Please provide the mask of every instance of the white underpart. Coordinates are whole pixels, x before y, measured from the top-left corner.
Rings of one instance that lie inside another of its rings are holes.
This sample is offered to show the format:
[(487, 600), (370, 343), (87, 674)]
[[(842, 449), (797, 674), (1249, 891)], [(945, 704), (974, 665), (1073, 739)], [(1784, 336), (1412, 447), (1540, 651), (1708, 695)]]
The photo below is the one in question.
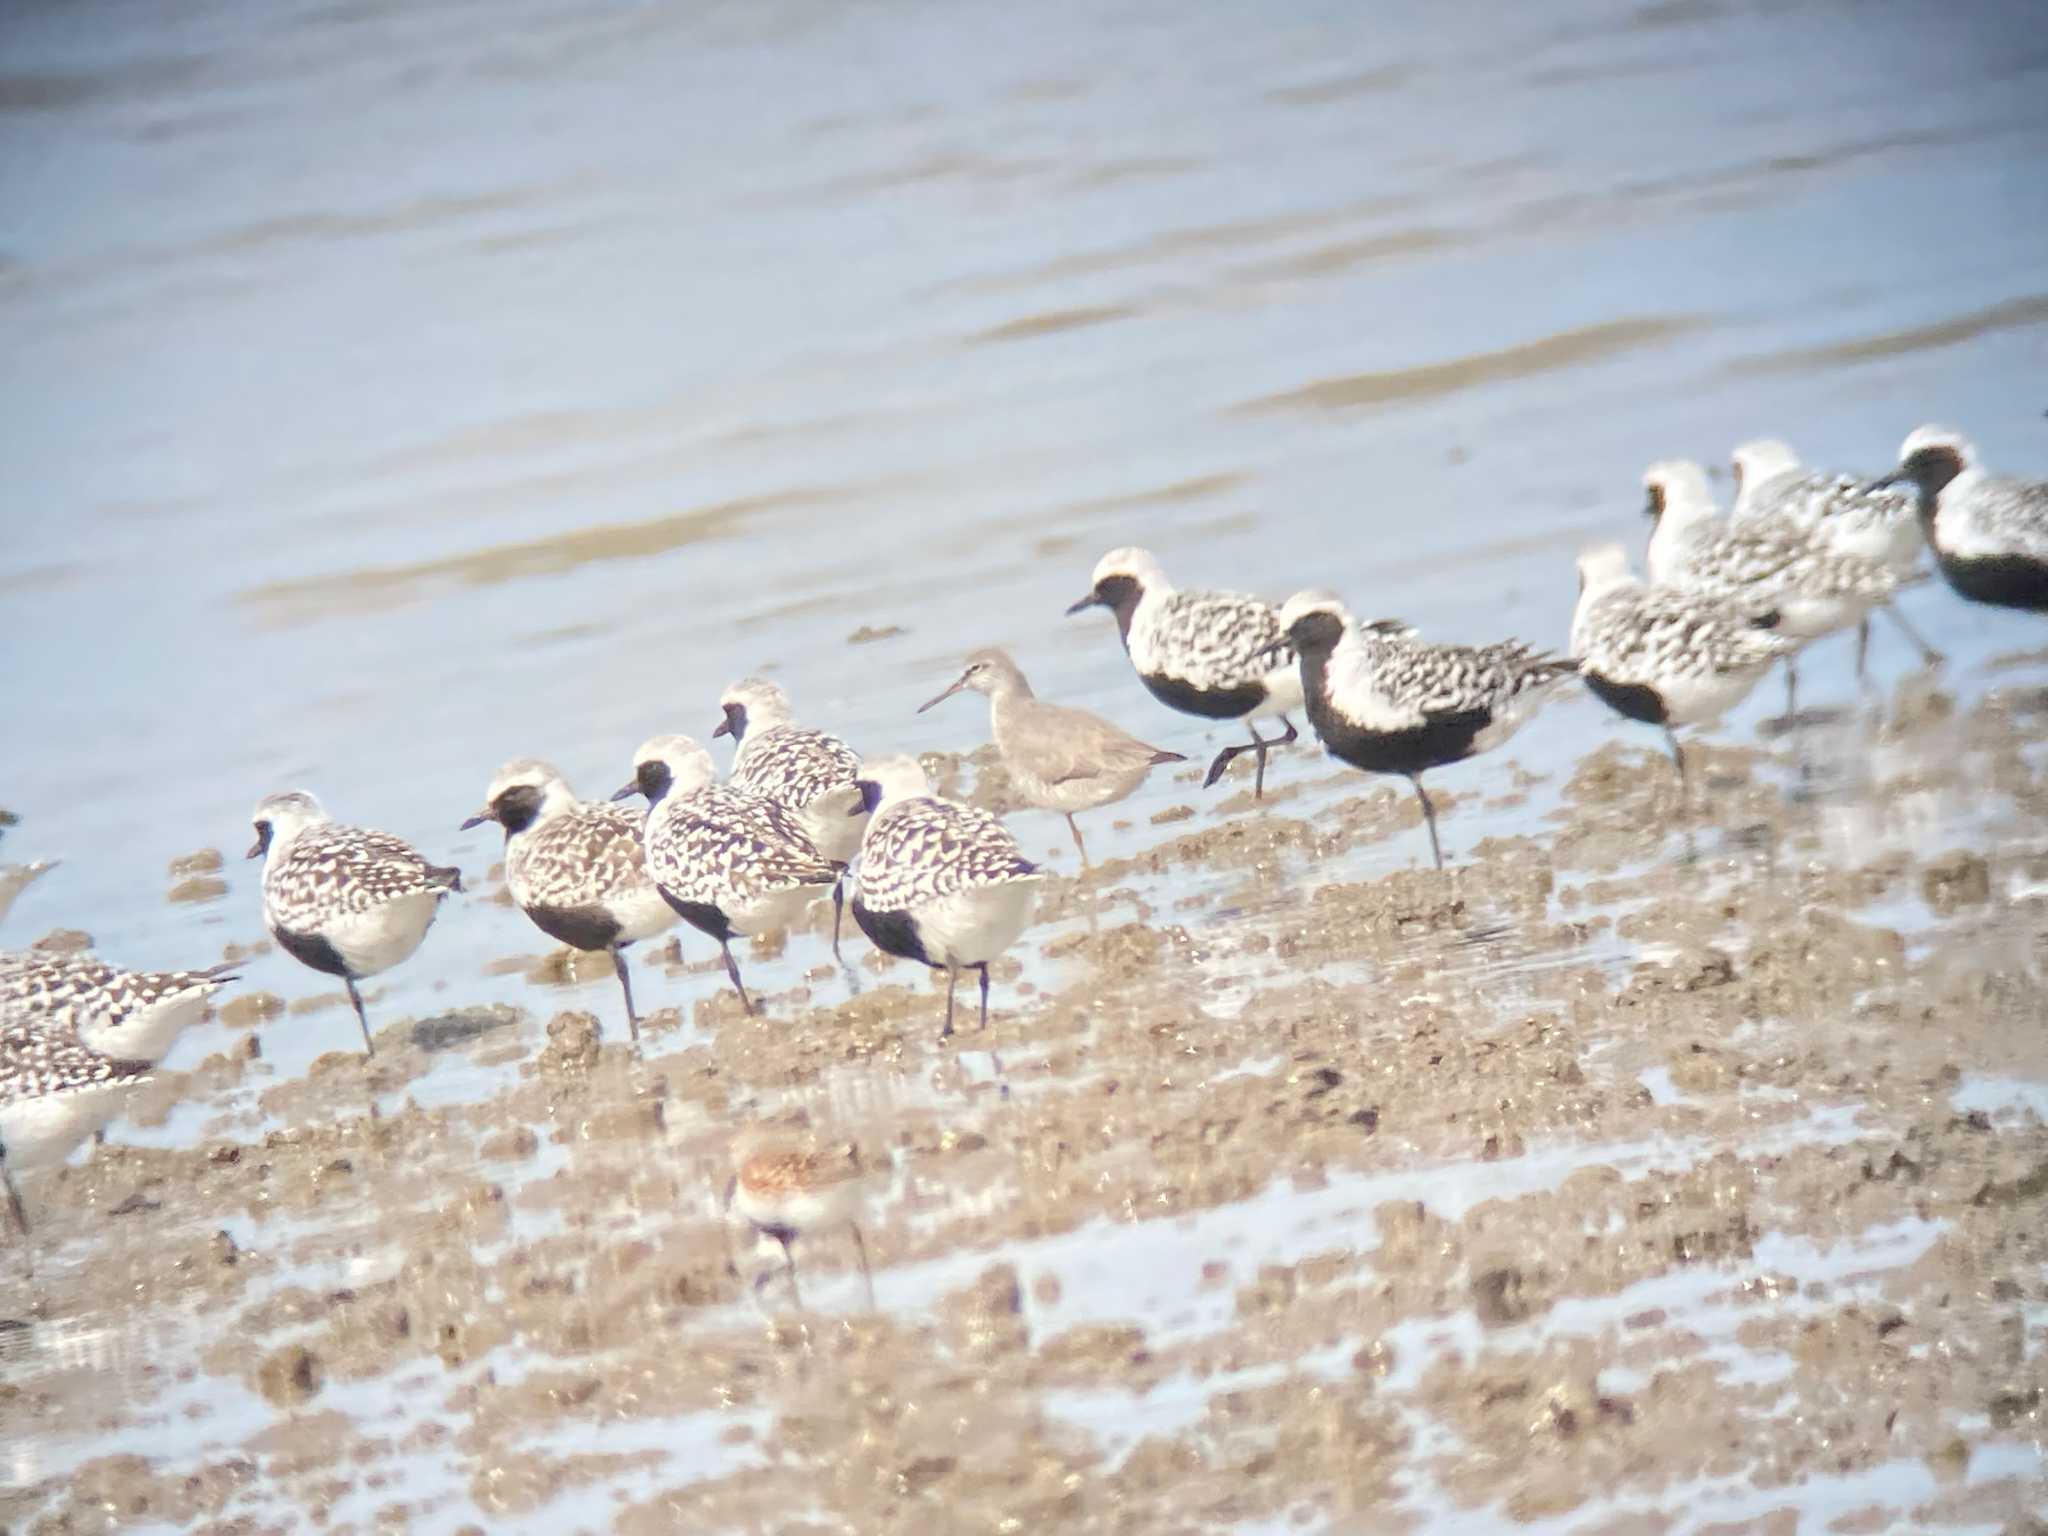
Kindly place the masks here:
[(919, 903), (912, 910), (921, 944), (934, 962), (953, 968), (974, 966), (996, 959), (1016, 941), (1031, 923), (1041, 880), (1030, 878), (971, 888)]
[(429, 891), (391, 899), (363, 913), (339, 914), (321, 925), (318, 935), (332, 945), (357, 977), (370, 977), (397, 966), (417, 951), (433, 921), (443, 892)]
[(96, 1131), (120, 1116), (129, 1096), (143, 1079), (133, 1078), (17, 1100), (0, 1108), (0, 1143), (9, 1169), (18, 1171), (60, 1163)]
[(82, 1018), (75, 1032), (79, 1041), (90, 1049), (126, 1060), (158, 1062), (166, 1056), (182, 1031), (203, 1017), (210, 997), (223, 983), (196, 986), (135, 1011), (118, 1027), (100, 1019)]
[(753, 1225), (786, 1227), (800, 1233), (859, 1220), (865, 1205), (864, 1180), (850, 1176), (813, 1189), (793, 1190), (770, 1195), (751, 1192), (743, 1181), (734, 1185), (733, 1210)]

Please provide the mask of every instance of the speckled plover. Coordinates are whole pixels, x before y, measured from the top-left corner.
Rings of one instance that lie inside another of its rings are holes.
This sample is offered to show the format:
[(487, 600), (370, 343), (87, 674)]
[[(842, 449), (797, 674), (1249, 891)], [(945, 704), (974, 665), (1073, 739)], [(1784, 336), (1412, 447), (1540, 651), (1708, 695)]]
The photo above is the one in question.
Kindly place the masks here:
[(227, 966), (188, 972), (123, 972), (89, 954), (31, 953), (0, 955), (0, 1170), (14, 1223), (25, 1233), (28, 1222), (12, 1172), (57, 1163), (117, 1114), (127, 1091), (167, 1054), (181, 1031), (204, 1015), (209, 997), (236, 974)]
[[(865, 1206), (867, 1176), (856, 1144), (798, 1145), (755, 1132), (741, 1136), (734, 1148), (735, 1171), (727, 1185), (726, 1209), (744, 1220), (753, 1231), (780, 1244), (793, 1300), (801, 1306), (793, 1248), (799, 1238), (843, 1225), (850, 1231), (872, 1308), (874, 1301), (873, 1280), (860, 1223)], [(769, 1277), (765, 1271), (754, 1280), (757, 1293)]]
[(824, 731), (795, 725), (786, 693), (777, 684), (754, 676), (733, 683), (720, 698), (721, 719), (712, 732), (713, 738), (730, 735), (737, 744), (729, 784), (767, 797), (795, 812), (804, 835), (819, 852), (842, 868), (833, 888), (834, 914), (833, 953), (838, 958), (844, 897), (844, 869), (857, 852), (867, 819), (855, 786), (861, 759), (846, 742)]
[(609, 953), (622, 990), (633, 1040), (640, 1035), (624, 948), (669, 928), (677, 918), (647, 871), (640, 837), (643, 815), (631, 808), (606, 802), (580, 802), (555, 767), (536, 759), (517, 759), (505, 765), (490, 784), (483, 809), (462, 824), (464, 830), (495, 820), (504, 829), (506, 882), (513, 899), (544, 934), (576, 950)]
[(1724, 600), (1671, 587), (1647, 587), (1630, 571), (1627, 553), (1620, 544), (1603, 544), (1587, 550), (1578, 559), (1580, 592), (1572, 626), (1572, 650), (1589, 690), (1626, 718), (1663, 727), (1684, 792), (1688, 771), (1676, 728), (1712, 722), (1745, 698), (1767, 670), (1790, 649), (1790, 643)]
[(1515, 640), (1481, 647), (1428, 643), (1393, 621), (1358, 626), (1334, 594), (1312, 589), (1292, 596), (1280, 611), (1280, 623), (1299, 658), (1306, 711), (1314, 732), (1331, 756), (1368, 772), (1404, 775), (1410, 781), (1424, 815), (1436, 868), (1444, 867), (1434, 808), (1420, 777), (1425, 770), (1458, 762), (1502, 745), (1527, 720), (1555, 683), (1577, 671), (1573, 661), (1539, 653)]
[(1788, 716), (1795, 709), (1797, 684), (1792, 655), (1797, 646), (1859, 624), (1898, 589), (1899, 579), (1881, 560), (1833, 552), (1816, 537), (1785, 522), (1731, 524), (1718, 515), (1702, 467), (1688, 460), (1655, 463), (1645, 472), (1646, 512), (1655, 523), (1647, 554), (1650, 582), (1719, 598), (1756, 617), (1771, 616), (1773, 633), (1794, 645), (1786, 649)]
[(971, 653), (960, 676), (946, 689), (920, 707), (919, 713), (966, 689), (989, 697), (992, 735), (1013, 787), (1027, 805), (1064, 814), (1084, 865), (1088, 856), (1074, 813), (1118, 802), (1134, 791), (1154, 766), (1185, 761), (1184, 755), (1152, 747), (1091, 712), (1038, 700), (1014, 659), (999, 648), (984, 648)]
[(667, 902), (687, 923), (719, 942), (728, 975), (747, 1013), (756, 1012), (730, 948), (732, 938), (760, 935), (789, 927), (838, 881), (842, 867), (819, 852), (804, 834), (796, 812), (762, 795), (718, 783), (710, 752), (688, 736), (670, 734), (649, 739), (634, 753), (634, 779), (616, 793), (619, 800), (643, 794), (648, 802), (643, 837), (648, 871)]
[(851, 906), (858, 925), (879, 949), (948, 973), (947, 1015), (941, 1038), (951, 1036), (958, 974), (963, 968), (979, 971), (981, 1025), (987, 1027), (990, 962), (1001, 955), (1029, 925), (1043, 877), (998, 818), (986, 811), (933, 797), (926, 774), (913, 757), (885, 756), (866, 760), (860, 785), (871, 819), (862, 842)]
[(262, 884), (264, 916), (273, 938), (288, 954), (315, 971), (342, 978), (359, 1021), (366, 1056), (375, 1052), (358, 981), (398, 966), (418, 949), (445, 895), (462, 889), (459, 869), (429, 864), (411, 845), (388, 833), (333, 823), (312, 793), (289, 791), (265, 797), (251, 813), (256, 839), (247, 857), (266, 857)]
[[(1812, 534), (1833, 552), (1879, 560), (1904, 583), (1918, 574), (1925, 545), (1912, 492), (1901, 488), (1871, 488), (1866, 478), (1805, 468), (1789, 445), (1778, 439), (1754, 439), (1738, 445), (1730, 456), (1736, 495), (1729, 519), (1735, 524), (1782, 521)], [(1923, 664), (1934, 665), (1942, 660), (1890, 601), (1880, 608), (1919, 651)], [(1868, 643), (1868, 617), (1858, 624), (1858, 677), (1863, 675)]]
[(1989, 473), (1982, 468), (1973, 445), (1957, 431), (1927, 424), (1912, 431), (1901, 447), (1899, 466), (1877, 483), (1878, 488), (1909, 482), (1917, 489), (1919, 519), (1941, 574), (1952, 589), (1974, 602), (2048, 612), (2048, 483)]
[[(1298, 734), (1286, 713), (1302, 705), (1299, 670), (1282, 637), (1276, 610), (1257, 598), (1215, 592), (1175, 590), (1151, 553), (1127, 546), (1108, 552), (1096, 565), (1089, 593), (1068, 607), (1070, 616), (1095, 605), (1111, 609), (1132, 666), (1150, 693), (1171, 708), (1206, 719), (1244, 719), (1252, 742), (1222, 749), (1212, 763), (1203, 786), (1213, 785), (1237, 755), (1255, 753), (1255, 796), (1262, 796), (1266, 756), (1273, 747), (1294, 742)], [(1277, 738), (1261, 738), (1254, 722), (1266, 716), (1279, 716), (1285, 734)]]

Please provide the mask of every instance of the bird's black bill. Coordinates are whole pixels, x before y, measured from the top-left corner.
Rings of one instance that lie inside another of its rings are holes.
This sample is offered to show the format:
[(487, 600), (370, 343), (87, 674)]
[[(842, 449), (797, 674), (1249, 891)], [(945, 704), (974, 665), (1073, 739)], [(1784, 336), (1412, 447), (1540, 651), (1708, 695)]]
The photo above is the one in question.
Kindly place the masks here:
[(246, 857), (252, 859), (262, 856), (266, 849), (266, 841), (260, 837), (247, 851)]
[(1864, 488), (1866, 493), (1886, 489), (1901, 483), (1910, 478), (1907, 472), (1901, 468), (1868, 483)]
[(471, 830), (485, 823), (496, 819), (494, 815), (489, 812), (481, 812), (470, 817), (461, 824), (460, 830)]
[(1078, 614), (1091, 607), (1099, 605), (1102, 599), (1092, 592), (1066, 607), (1065, 614), (1071, 616)]
[(628, 800), (639, 796), (642, 790), (637, 778), (615, 791), (610, 798), (615, 802)]

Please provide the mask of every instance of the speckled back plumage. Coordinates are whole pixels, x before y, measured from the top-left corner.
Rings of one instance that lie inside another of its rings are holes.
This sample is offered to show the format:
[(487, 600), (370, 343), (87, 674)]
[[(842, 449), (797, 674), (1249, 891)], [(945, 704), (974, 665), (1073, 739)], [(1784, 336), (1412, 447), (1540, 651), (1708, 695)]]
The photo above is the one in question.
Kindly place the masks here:
[(1944, 548), (1972, 556), (2007, 555), (2048, 565), (2048, 482), (2030, 482), (2016, 477), (1976, 473), (1952, 483), (1937, 499), (1936, 536)]
[(663, 797), (648, 814), (644, 835), (648, 872), (672, 899), (723, 907), (734, 898), (748, 901), (797, 887), (832, 885), (839, 869), (811, 845), (788, 807), (759, 794), (715, 784), (687, 795)]
[(915, 797), (887, 803), (870, 821), (861, 846), (857, 898), (870, 909), (881, 912), (905, 911), (921, 903), (971, 889), (1038, 877), (1036, 866), (1025, 859), (1015, 838), (997, 817), (982, 809), (928, 797)]
[(859, 776), (860, 758), (844, 741), (824, 731), (784, 724), (746, 734), (736, 754), (729, 780), (733, 787), (758, 794), (793, 809), (802, 810), (827, 791), (850, 787)]
[(1784, 639), (1749, 622), (1745, 615), (1713, 597), (1677, 589), (1629, 583), (1604, 593), (1586, 605), (1573, 626), (1572, 645), (1582, 671), (1626, 683), (1660, 687), (1685, 678), (1762, 672), (1791, 647)]
[(1331, 659), (1328, 689), (1332, 706), (1379, 730), (1420, 726), (1442, 718), (1492, 714), (1506, 710), (1519, 698), (1578, 670), (1576, 661), (1547, 654), (1514, 640), (1483, 646), (1438, 645), (1370, 627), (1353, 629)]
[(88, 953), (61, 954), (31, 951), (0, 955), (0, 1026), (60, 1033), (76, 1038), (81, 1027), (102, 1026), (117, 1028), (139, 1013), (181, 995), (210, 992), (224, 983), (225, 966), (206, 971), (140, 972), (121, 970)]
[(1672, 558), (1654, 573), (1658, 581), (1736, 600), (1753, 609), (1762, 609), (1786, 595), (1876, 604), (1890, 598), (1898, 588), (1899, 577), (1881, 561), (1864, 556), (1838, 553), (1813, 536), (1784, 522), (1756, 521), (1730, 525), (1716, 520), (1695, 527), (1673, 545)]
[(1783, 518), (1803, 528), (1828, 530), (1838, 526), (1846, 530), (1887, 529), (1899, 523), (1915, 523), (1917, 498), (1910, 489), (1870, 487), (1867, 481), (1848, 475), (1800, 469), (1778, 475), (1744, 494), (1736, 517), (1741, 521)]
[(140, 1079), (152, 1070), (152, 1063), (109, 1056), (84, 1046), (66, 1029), (11, 1019), (0, 1025), (0, 1108), (26, 1100)]
[(365, 914), (388, 902), (433, 891), (460, 890), (459, 874), (453, 869), (433, 866), (404, 840), (384, 832), (321, 821), (298, 830), (289, 845), (267, 863), (263, 883), (265, 916), (271, 927), (312, 934), (337, 917)]
[(622, 803), (577, 801), (570, 809), (542, 820), (507, 840), (506, 877), (514, 899), (523, 907), (584, 908), (654, 891), (641, 846), (642, 812)]
[[(1204, 690), (1224, 690), (1263, 680), (1273, 673), (1291, 671), (1297, 662), (1292, 648), (1285, 645), (1276, 609), (1259, 599), (1232, 594), (1197, 591), (1174, 591), (1145, 597), (1136, 611), (1127, 640), (1131, 661), (1141, 674), (1164, 675)], [(1282, 649), (1268, 651), (1278, 642)]]

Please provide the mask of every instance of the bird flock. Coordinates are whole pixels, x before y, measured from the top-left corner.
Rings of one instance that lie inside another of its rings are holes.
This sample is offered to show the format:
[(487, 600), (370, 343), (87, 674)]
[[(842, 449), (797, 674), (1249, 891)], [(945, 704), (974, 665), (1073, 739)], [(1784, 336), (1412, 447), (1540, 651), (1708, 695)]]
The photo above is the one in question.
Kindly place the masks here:
[[(1733, 452), (1734, 506), (1722, 514), (1698, 463), (1663, 460), (1646, 471), (1647, 581), (1618, 543), (1583, 551), (1568, 655), (1551, 655), (1512, 639), (1478, 646), (1430, 642), (1397, 618), (1358, 619), (1334, 593), (1305, 589), (1277, 607), (1252, 596), (1175, 587), (1151, 553), (1130, 546), (1105, 553), (1069, 614), (1107, 609), (1138, 681), (1169, 709), (1211, 721), (1243, 720), (1249, 741), (1225, 746), (1207, 766), (1205, 788), (1249, 752), (1260, 798), (1271, 752), (1296, 741), (1298, 710), (1328, 755), (1365, 772), (1409, 779), (1439, 868), (1445, 861), (1424, 774), (1496, 749), (1574, 679), (1623, 717), (1663, 728), (1684, 794), (1689, 786), (1680, 730), (1715, 722), (1783, 662), (1790, 709), (1797, 653), (1823, 636), (1856, 628), (1861, 677), (1873, 613), (1897, 623), (1929, 664), (1940, 659), (1893, 607), (1900, 590), (1921, 580), (1923, 548), (1949, 587), (1971, 601), (2048, 612), (2048, 484), (1990, 474), (1960, 434), (1928, 425), (1907, 436), (1893, 470), (1877, 479), (1809, 470), (1778, 440), (1748, 442)], [(583, 800), (550, 763), (526, 757), (504, 765), (463, 827), (499, 825), (510, 898), (549, 939), (613, 961), (632, 1038), (641, 1028), (624, 951), (680, 922), (718, 943), (728, 980), (748, 1014), (756, 1013), (731, 941), (792, 928), (816, 900), (833, 901), (832, 951), (840, 956), (844, 907), (873, 947), (947, 974), (944, 1036), (952, 1033), (960, 974), (976, 973), (981, 1024), (987, 1024), (991, 966), (1029, 927), (1045, 876), (996, 814), (937, 795), (914, 757), (862, 754), (830, 733), (798, 725), (778, 684), (747, 677), (724, 691), (712, 735), (736, 744), (724, 781), (708, 748), (686, 735), (656, 735), (632, 754), (628, 781), (608, 799)], [(28, 1228), (13, 1169), (60, 1161), (109, 1119), (233, 971), (125, 972), (91, 954), (0, 953), (0, 1170), (15, 1225)], [(411, 958), (462, 877), (392, 834), (335, 822), (310, 792), (267, 795), (252, 811), (265, 925), (278, 947), (311, 970), (343, 980), (368, 1056), (376, 1049), (359, 984)], [(1155, 767), (1185, 761), (1089, 712), (1040, 700), (1009, 654), (983, 648), (923, 710), (966, 691), (988, 698), (991, 734), (1017, 800), (1065, 817), (1083, 865), (1088, 852), (1075, 816), (1125, 799)], [(735, 1187), (750, 1220), (789, 1247), (788, 1202), (819, 1195), (779, 1152)], [(817, 1159), (819, 1189), (845, 1178), (845, 1168)], [(9, 902), (36, 869), (0, 878)]]

